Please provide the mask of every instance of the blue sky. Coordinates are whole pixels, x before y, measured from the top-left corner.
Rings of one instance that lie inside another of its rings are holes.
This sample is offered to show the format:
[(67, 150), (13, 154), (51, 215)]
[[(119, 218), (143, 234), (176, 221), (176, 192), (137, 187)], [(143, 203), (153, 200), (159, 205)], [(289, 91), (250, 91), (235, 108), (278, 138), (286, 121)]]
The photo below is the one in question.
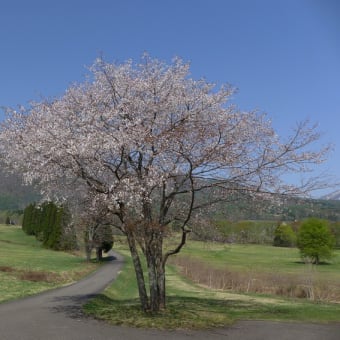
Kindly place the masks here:
[(102, 53), (107, 61), (123, 61), (130, 58), (138, 59), (145, 50), (153, 57), (169, 61), (176, 55), (191, 63), (191, 71), (194, 78), (205, 78), (218, 84), (229, 83), (240, 89), (233, 100), (242, 110), (258, 109), (267, 113), (280, 133), (286, 135), (296, 122), (307, 119), (319, 123), (319, 130), (325, 133), (320, 143), (333, 143), (334, 150), (324, 168), (340, 179), (340, 1), (336, 0), (94, 0), (60, 0), (56, 1), (40, 0), (0, 0), (0, 106), (14, 106), (44, 97), (60, 95), (73, 82), (83, 80), (87, 67)]

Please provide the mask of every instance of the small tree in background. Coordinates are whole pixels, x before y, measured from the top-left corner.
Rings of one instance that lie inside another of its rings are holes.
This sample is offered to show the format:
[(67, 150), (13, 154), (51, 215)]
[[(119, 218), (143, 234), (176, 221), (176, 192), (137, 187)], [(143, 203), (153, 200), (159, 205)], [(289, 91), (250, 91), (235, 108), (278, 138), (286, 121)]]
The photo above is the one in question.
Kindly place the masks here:
[(327, 259), (331, 258), (333, 249), (335, 244), (335, 239), (333, 235), (332, 235), (328, 226), (328, 222), (324, 220), (314, 218), (310, 218), (303, 222), (298, 233), (297, 241), (297, 245), (300, 251), (302, 258), (307, 259), (314, 264), (319, 264), (321, 259)]
[(7, 215), (5, 222), (6, 225), (10, 225), (11, 223), (10, 217), (8, 216)]
[(296, 235), (291, 226), (283, 223), (276, 228), (274, 235), (274, 240), (273, 245), (279, 247), (291, 247), (295, 246), (297, 238)]
[(103, 257), (103, 251), (106, 253), (110, 251), (112, 248), (113, 244), (113, 240), (112, 227), (109, 225), (99, 225), (94, 239), (95, 243), (96, 253), (96, 257), (97, 261), (101, 261)]

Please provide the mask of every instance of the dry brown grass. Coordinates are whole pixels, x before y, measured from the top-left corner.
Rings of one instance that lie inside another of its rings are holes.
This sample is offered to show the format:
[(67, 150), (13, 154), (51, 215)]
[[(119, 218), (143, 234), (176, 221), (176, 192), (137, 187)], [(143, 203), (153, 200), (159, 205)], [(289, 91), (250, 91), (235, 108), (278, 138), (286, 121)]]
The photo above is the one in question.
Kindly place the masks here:
[(188, 257), (175, 257), (171, 259), (171, 263), (179, 269), (180, 273), (196, 283), (210, 288), (241, 293), (249, 293), (268, 294), (294, 298), (302, 298), (319, 301), (336, 302), (340, 302), (340, 287), (339, 283), (324, 279), (316, 278), (312, 271), (306, 271), (300, 275), (292, 274), (285, 274), (277, 272), (267, 273), (249, 269), (245, 271), (236, 271), (214, 268), (199, 260)]
[(13, 267), (7, 266), (0, 266), (0, 272), (8, 273), (12, 275), (16, 278), (20, 280), (35, 282), (43, 282), (56, 284), (59, 283), (65, 283), (71, 281), (75, 278), (82, 275), (76, 272), (71, 274), (66, 275), (62, 273), (58, 273), (45, 271), (39, 271), (29, 270), (17, 269)]
[(19, 272), (18, 271), (17, 276), (20, 280), (24, 280), (34, 282), (40, 282), (55, 283), (63, 281), (59, 274), (50, 272), (27, 270), (29, 271), (25, 271)]
[(8, 266), (0, 266), (0, 271), (3, 272), (9, 273), (12, 272), (16, 271), (15, 268)]

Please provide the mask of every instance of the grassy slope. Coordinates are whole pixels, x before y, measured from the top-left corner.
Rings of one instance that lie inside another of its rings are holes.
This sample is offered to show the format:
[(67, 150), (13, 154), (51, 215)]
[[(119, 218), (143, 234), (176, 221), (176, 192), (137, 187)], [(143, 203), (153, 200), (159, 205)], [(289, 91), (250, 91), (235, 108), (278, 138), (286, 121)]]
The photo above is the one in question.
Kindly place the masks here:
[[(85, 311), (99, 318), (107, 320), (112, 323), (131, 326), (174, 329), (183, 328), (205, 328), (225, 326), (238, 319), (257, 319), (280, 320), (313, 321), (323, 322), (340, 321), (340, 304), (328, 304), (314, 303), (303, 300), (296, 300), (250, 294), (235, 294), (228, 292), (210, 289), (196, 285), (179, 275), (175, 267), (167, 266), (167, 310), (157, 315), (147, 315), (140, 313), (134, 274), (130, 258), (126, 247), (122, 246), (118, 250), (126, 256), (126, 266), (116, 281), (102, 295), (88, 303), (85, 307)], [(222, 254), (216, 255), (213, 251), (222, 252), (223, 246), (219, 249), (214, 246), (201, 248), (204, 245), (194, 244), (196, 248), (206, 260), (213, 262), (215, 258), (223, 258)], [(241, 247), (248, 266), (251, 257), (256, 263), (262, 256), (256, 259), (254, 253), (247, 254), (246, 247)], [(186, 252), (192, 254), (196, 252), (188, 245)], [(261, 260), (270, 263), (270, 255), (268, 260)], [(261, 253), (261, 248), (257, 248), (257, 252)], [(262, 252), (266, 253), (268, 249), (264, 248)], [(239, 255), (235, 254), (235, 263)], [(238, 268), (241, 268), (241, 264), (237, 263)], [(249, 250), (256, 250), (250, 246)], [(229, 253), (223, 255), (228, 257)], [(286, 269), (291, 266), (287, 265)]]
[(78, 279), (83, 275), (95, 269), (95, 264), (86, 264), (82, 258), (66, 253), (43, 249), (33, 236), (26, 236), (19, 227), (7, 226), (0, 226), (0, 273), (1, 291), (0, 302), (25, 296), (37, 293), (47, 289), (66, 284)]

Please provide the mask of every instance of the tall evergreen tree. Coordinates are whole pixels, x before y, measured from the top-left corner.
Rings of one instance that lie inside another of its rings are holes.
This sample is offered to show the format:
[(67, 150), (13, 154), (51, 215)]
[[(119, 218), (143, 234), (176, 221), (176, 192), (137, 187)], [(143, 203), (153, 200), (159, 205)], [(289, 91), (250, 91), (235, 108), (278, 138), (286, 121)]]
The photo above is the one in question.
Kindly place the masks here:
[(25, 232), (30, 235), (35, 235), (38, 240), (42, 242), (45, 247), (56, 250), (68, 250), (75, 249), (77, 246), (76, 236), (71, 222), (71, 215), (67, 208), (59, 206), (52, 202), (45, 202), (39, 206), (31, 204), (25, 208), (22, 227)]

